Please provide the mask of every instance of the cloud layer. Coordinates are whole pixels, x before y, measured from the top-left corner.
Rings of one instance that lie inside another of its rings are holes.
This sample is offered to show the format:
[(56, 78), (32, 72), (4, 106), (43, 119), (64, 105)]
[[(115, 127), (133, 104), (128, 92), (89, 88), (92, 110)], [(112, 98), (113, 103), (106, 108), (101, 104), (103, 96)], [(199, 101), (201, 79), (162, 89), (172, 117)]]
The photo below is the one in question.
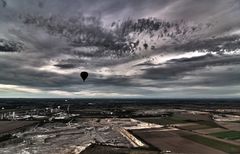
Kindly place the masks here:
[[(176, 0), (98, 0), (71, 0), (67, 2), (63, 0), (38, 0), (34, 1), (24, 0), (20, 1), (10, 0), (1, 0), (0, 5), (0, 97), (126, 97), (149, 98), (161, 98), (178, 97), (182, 98), (197, 97), (240, 97), (238, 90), (240, 83), (239, 73), (240, 65), (240, 24), (238, 20), (240, 13), (240, 3), (236, 0), (221, 0), (203, 1), (187, 0), (180, 1)], [(89, 71), (89, 77), (84, 84), (79, 75), (81, 71)]]

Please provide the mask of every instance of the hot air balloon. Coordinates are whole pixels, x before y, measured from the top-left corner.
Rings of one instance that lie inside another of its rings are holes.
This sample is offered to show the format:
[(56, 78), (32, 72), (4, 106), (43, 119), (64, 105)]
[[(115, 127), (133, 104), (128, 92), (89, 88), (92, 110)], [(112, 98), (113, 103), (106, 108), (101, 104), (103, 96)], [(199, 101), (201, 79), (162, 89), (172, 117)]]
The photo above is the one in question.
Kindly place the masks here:
[(39, 9), (40, 8), (43, 8), (44, 7), (44, 3), (40, 1), (38, 4)]
[(84, 82), (85, 82), (86, 78), (87, 80), (88, 74), (88, 73), (84, 71), (80, 73), (80, 75)]

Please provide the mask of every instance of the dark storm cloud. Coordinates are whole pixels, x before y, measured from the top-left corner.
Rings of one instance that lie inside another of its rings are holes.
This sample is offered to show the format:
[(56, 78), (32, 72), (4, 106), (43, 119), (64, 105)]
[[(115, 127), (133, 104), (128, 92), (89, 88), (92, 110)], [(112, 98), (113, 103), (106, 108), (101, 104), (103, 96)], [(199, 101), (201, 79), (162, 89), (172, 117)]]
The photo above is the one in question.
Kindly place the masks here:
[(205, 50), (208, 52), (216, 52), (220, 54), (224, 51), (232, 51), (238, 49), (239, 49), (240, 45), (240, 37), (239, 35), (236, 35), (232, 36), (228, 36), (216, 38), (207, 39), (203, 40), (197, 40), (191, 41), (185, 44), (180, 45), (175, 47), (175, 50), (180, 51), (184, 51), (184, 52), (188, 51), (201, 50), (199, 51)]
[(107, 55), (111, 54), (111, 53), (107, 51), (111, 51), (115, 53), (112, 53), (112, 54), (121, 55), (125, 53), (126, 52), (130, 52), (131, 50), (129, 44), (125, 43), (127, 41), (125, 37), (120, 38), (111, 33), (106, 31), (101, 27), (100, 26), (100, 19), (98, 19), (92, 16), (93, 17), (85, 17), (80, 15), (75, 17), (70, 18), (66, 20), (62, 20), (61, 18), (56, 16), (52, 16), (48, 18), (46, 18), (42, 16), (36, 16), (26, 15), (28, 16), (24, 16), (24, 24), (33, 24), (37, 26), (38, 27), (43, 28), (50, 34), (54, 35), (58, 35), (67, 39), (68, 42), (73, 46), (96, 46), (100, 48), (98, 52), (103, 52), (102, 54), (107, 54), (105, 53), (104, 52), (108, 52)]
[[(209, 89), (211, 89), (217, 91), (216, 88), (223, 88), (223, 89), (227, 87), (230, 89), (236, 89), (233, 87), (238, 87), (240, 83), (239, 79), (240, 75), (239, 71), (237, 70), (240, 68), (239, 65), (233, 65), (222, 66), (216, 67), (211, 68), (207, 68), (200, 70), (196, 70), (193, 72), (188, 72), (183, 76), (188, 78), (184, 79), (186, 78), (179, 78), (175, 80), (167, 79), (163, 80), (159, 79), (157, 79), (162, 81), (157, 85), (147, 85), (149, 86), (163, 88), (170, 87), (168, 88), (173, 88), (180, 87), (180, 89), (189, 88), (194, 88), (192, 89), (197, 88), (194, 90), (201, 89), (201, 87), (203, 87), (203, 91)], [(220, 67), (221, 67), (221, 70), (213, 70), (216, 69), (220, 69)]]
[(54, 65), (54, 66), (64, 69), (77, 68), (75, 67), (78, 67), (73, 64), (58, 64)]
[[(61, 84), (60, 84), (62, 78), (65, 78), (62, 76), (60, 76), (54, 73), (48, 73), (44, 71), (36, 71), (29, 69), (25, 69), (12, 64), (7, 64), (3, 65), (2, 63), (1, 73), (0, 76), (2, 85), (3, 84), (24, 85), (28, 86), (37, 87), (43, 87), (60, 86), (61, 88)], [(59, 81), (60, 78), (60, 82)]]
[[(238, 71), (239, 67), (239, 65), (229, 65), (231, 66), (226, 66), (224, 70), (224, 66), (222, 71), (204, 71), (199, 74), (199, 76), (202, 78), (198, 80), (200, 81), (196, 81), (192, 83), (192, 84), (205, 86), (208, 87), (220, 87), (229, 86), (229, 87), (233, 86), (238, 86), (240, 83), (239, 76), (240, 78), (240, 72)], [(191, 86), (191, 83), (190, 81), (189, 86)]]
[[(169, 37), (174, 40), (178, 42), (186, 37), (190, 34), (197, 32), (202, 27), (194, 26), (187, 26), (183, 21), (177, 22), (171, 22), (159, 20), (155, 18), (150, 18), (134, 20), (129, 19), (120, 23), (113, 22), (113, 25), (117, 28), (113, 30), (103, 28), (100, 19), (93, 16), (87, 17), (83, 15), (79, 14), (79, 15), (62, 20), (62, 16), (51, 16), (49, 17), (29, 15), (27, 15), (22, 15), (21, 18), (23, 23), (27, 25), (33, 25), (46, 31), (49, 35), (58, 36), (66, 39), (72, 47), (98, 47), (97, 51), (88, 52), (88, 53), (79, 52), (75, 50), (75, 54), (91, 57), (92, 56), (98, 57), (103, 56), (126, 56), (133, 55), (136, 49), (141, 48), (146, 50), (149, 48), (154, 49), (156, 48), (152, 44), (151, 48), (147, 43), (129, 38), (129, 33), (136, 33), (140, 34), (145, 33), (151, 37), (157, 36), (158, 38)], [(141, 43), (144, 46), (140, 46)]]
[[(192, 90), (197, 93), (202, 92), (209, 90), (211, 90), (211, 93), (218, 93), (218, 89), (222, 88), (222, 90), (226, 89), (230, 90), (235, 91), (238, 86), (239, 88), (240, 81), (239, 79), (240, 75), (239, 71), (240, 67), (237, 63), (237, 65), (233, 64), (228, 64), (230, 65), (223, 65), (212, 67), (207, 67), (200, 69), (196, 69), (195, 71), (185, 72), (181, 75), (178, 74), (178, 77), (173, 78), (169, 77), (164, 78), (160, 77), (165, 74), (158, 73), (154, 74), (156, 78), (152, 79), (153, 83), (144, 84), (140, 87), (146, 87), (159, 88), (160, 91), (162, 87), (164, 90), (165, 88), (170, 92), (178, 91), (178, 88), (180, 92), (184, 93), (183, 91), (187, 90), (188, 89)], [(146, 74), (143, 76), (152, 76), (147, 74)]]
[(160, 67), (148, 68), (146, 69), (144, 74), (142, 77), (144, 78), (157, 80), (156, 79), (162, 80), (160, 79), (173, 79), (171, 80), (177, 79), (180, 77), (184, 76), (184, 73), (190, 72), (208, 67), (218, 66), (222, 66), (235, 64), (239, 64), (240, 62), (240, 57), (238, 56), (231, 57), (224, 56), (226, 57), (216, 57), (208, 56), (209, 55), (202, 57), (187, 58), (175, 60), (172, 60), (168, 62), (165, 64), (158, 66)]
[[(15, 63), (14, 62), (10, 63), (9, 60), (0, 60), (1, 70), (0, 76), (1, 82), (1, 84), (18, 85), (23, 86), (27, 86), (42, 89), (55, 89), (74, 86), (80, 85), (82, 84), (82, 80), (80, 76), (80, 73), (60, 74), (55, 72), (50, 72), (43, 70), (38, 70), (34, 68), (36, 67), (31, 68), (25, 67), (31, 65), (31, 61), (22, 65), (17, 64), (22, 62), (23, 61), (19, 60)], [(101, 86), (107, 87), (110, 86), (130, 86), (131, 84), (130, 85), (131, 77), (127, 78), (122, 76), (113, 76), (105, 77), (105, 76), (93, 73), (90, 73), (88, 80), (88, 82), (84, 85)], [(60, 68), (68, 67), (70, 66), (55, 66), (58, 67), (62, 67)], [(64, 88), (67, 89), (69, 88)]]
[[(132, 80), (130, 78), (116, 77), (100, 78), (97, 76), (91, 73), (89, 78), (88, 78), (86, 83), (84, 84), (78, 73), (69, 75), (60, 75), (56, 73), (48, 73), (44, 71), (36, 71), (28, 70), (24, 70), (18, 71), (18, 73), (23, 72), (22, 74), (17, 74), (13, 72), (8, 72), (3, 70), (3, 73), (8, 74), (8, 76), (0, 74), (1, 82), (1, 84), (12, 85), (25, 86), (29, 87), (36, 88), (43, 91), (51, 91), (58, 90), (65, 91), (71, 93), (88, 90), (89, 89), (99, 89), (104, 92), (103, 89), (107, 89), (109, 91), (113, 91), (110, 89), (113, 89), (117, 91), (124, 89), (129, 86), (135, 87), (135, 84), (132, 84), (128, 81)], [(138, 93), (137, 91), (134, 92)]]
[[(164, 45), (158, 48), (154, 49), (154, 52), (152, 52), (153, 56), (155, 54), (160, 54), (165, 55), (163, 54), (182, 53), (191, 52), (195, 51), (199, 52), (212, 54), (212, 53), (221, 55), (224, 54), (230, 53), (234, 51), (238, 52), (238, 51), (240, 48), (240, 35), (232, 35), (228, 36), (213, 37), (207, 38), (196, 38), (190, 39), (187, 41), (182, 42), (182, 43), (178, 41), (178, 43), (173, 43), (169, 45)], [(135, 65), (138, 66), (143, 65), (141, 66), (147, 65), (152, 66), (150, 65), (154, 65), (150, 63), (152, 62), (147, 62), (139, 64)]]
[(22, 43), (9, 40), (1, 39), (0, 40), (0, 52), (19, 52), (23, 50), (24, 46)]

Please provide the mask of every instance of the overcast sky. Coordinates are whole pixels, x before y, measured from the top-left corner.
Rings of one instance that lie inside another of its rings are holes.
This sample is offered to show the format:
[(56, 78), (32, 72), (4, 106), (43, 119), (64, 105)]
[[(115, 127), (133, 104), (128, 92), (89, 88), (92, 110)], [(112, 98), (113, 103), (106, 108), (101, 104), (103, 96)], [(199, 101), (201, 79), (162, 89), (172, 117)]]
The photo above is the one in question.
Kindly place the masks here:
[[(62, 97), (97, 98), (101, 97), (118, 98), (240, 98), (240, 0), (234, 0), (102, 0), (0, 0), (0, 97)], [(89, 74), (86, 82), (82, 82), (79, 73), (86, 70)]]

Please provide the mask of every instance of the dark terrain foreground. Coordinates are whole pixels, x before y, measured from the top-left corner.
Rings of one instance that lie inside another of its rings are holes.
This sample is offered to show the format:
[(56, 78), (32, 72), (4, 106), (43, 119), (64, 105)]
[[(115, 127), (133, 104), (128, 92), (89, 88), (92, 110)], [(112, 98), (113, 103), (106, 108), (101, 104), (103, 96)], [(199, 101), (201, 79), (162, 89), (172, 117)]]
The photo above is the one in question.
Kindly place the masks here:
[(116, 100), (110, 99), (0, 99), (0, 119), (0, 153), (6, 154), (19, 153), (29, 154), (34, 153), (40, 154), (45, 153), (53, 154), (57, 153), (64, 154), (74, 153), (79, 154), (108, 154), (117, 153), (126, 154), (131, 153), (144, 154), (167, 153), (186, 153), (190, 154), (195, 153), (217, 154), (228, 153), (236, 154), (240, 153), (240, 104), (238, 100), (215, 100), (211, 99), (195, 100), (153, 100), (144, 99), (140, 100), (132, 99), (120, 99)]
[(157, 150), (141, 148), (133, 148), (119, 147), (111, 146), (97, 145), (93, 145), (86, 148), (87, 149), (80, 154), (131, 154), (129, 153), (134, 154), (157, 154), (161, 153)]

